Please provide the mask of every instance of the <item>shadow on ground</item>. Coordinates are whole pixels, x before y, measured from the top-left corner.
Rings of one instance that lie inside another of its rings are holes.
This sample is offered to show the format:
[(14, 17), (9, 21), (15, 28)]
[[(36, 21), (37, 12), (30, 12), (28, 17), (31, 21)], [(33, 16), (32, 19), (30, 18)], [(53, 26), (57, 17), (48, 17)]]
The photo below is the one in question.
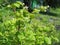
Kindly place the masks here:
[(40, 14), (47, 15), (54, 16), (58, 16), (58, 14), (51, 12), (40, 12)]

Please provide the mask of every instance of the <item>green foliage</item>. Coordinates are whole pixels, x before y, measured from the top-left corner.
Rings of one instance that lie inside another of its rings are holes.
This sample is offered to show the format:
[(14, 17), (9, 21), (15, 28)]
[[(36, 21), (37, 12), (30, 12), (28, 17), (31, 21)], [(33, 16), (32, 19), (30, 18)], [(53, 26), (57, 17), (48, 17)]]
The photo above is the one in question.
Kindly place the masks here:
[[(3, 11), (2, 12), (0, 12), (0, 45), (53, 45), (53, 42), (56, 42), (57, 41), (56, 32), (54, 25), (51, 24), (46, 24), (44, 22), (41, 21), (36, 19), (35, 17), (36, 16), (35, 13), (29, 13), (27, 8), (26, 8), (26, 6), (23, 5), (23, 3), (20, 2), (17, 2), (7, 6), (6, 9), (2, 9), (2, 10), (7, 10), (8, 12), (7, 11), (5, 16), (5, 11), (4, 11), (4, 14), (2, 14), (3, 13)], [(16, 8), (18, 8), (21, 7), (20, 9), (17, 10)], [(9, 9), (12, 9), (12, 10)], [(10, 8), (8, 9), (8, 8)], [(13, 10), (15, 10), (13, 11)], [(21, 6), (22, 6), (22, 7)], [(10, 11), (11, 11), (11, 12)], [(37, 13), (36, 14), (37, 14)], [(56, 37), (56, 38), (55, 37)]]
[(11, 3), (13, 4), (6, 6), (12, 8), (17, 8), (15, 7), (19, 8), (25, 5), (23, 4), (25, 3), (23, 3), (19, 1), (18, 1), (14, 3)]
[(47, 12), (47, 11), (49, 7), (50, 6), (40, 6), (40, 12)]
[(9, 0), (0, 0), (0, 8), (5, 6), (9, 4), (9, 1), (8, 3)]
[(32, 13), (36, 13), (43, 12), (48, 12), (49, 10), (49, 6), (41, 6), (37, 9), (34, 9)]

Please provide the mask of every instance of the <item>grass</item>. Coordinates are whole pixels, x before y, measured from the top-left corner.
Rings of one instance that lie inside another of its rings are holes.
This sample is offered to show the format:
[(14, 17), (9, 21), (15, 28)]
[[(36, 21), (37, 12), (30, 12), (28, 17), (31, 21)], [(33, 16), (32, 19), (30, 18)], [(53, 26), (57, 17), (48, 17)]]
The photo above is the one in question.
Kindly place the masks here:
[(50, 10), (51, 12), (57, 14), (54, 16), (56, 16), (60, 17), (60, 8), (54, 8), (56, 9), (53, 8)]
[(55, 8), (51, 8), (50, 11), (51, 12), (45, 13), (40, 13), (40, 15), (36, 17), (38, 18), (39, 18), (39, 17), (43, 19), (47, 22), (50, 23), (54, 23), (56, 25), (60, 25), (60, 8), (56, 8), (55, 10)]
[(49, 23), (53, 24), (52, 23), (56, 26), (59, 26), (57, 28), (57, 32), (59, 40), (59, 44), (56, 45), (60, 45), (60, 8), (55, 8), (57, 9), (51, 8), (50, 11), (50, 13), (45, 13), (41, 14), (38, 16), (36, 16), (37, 18), (44, 22), (45, 22), (45, 24)]

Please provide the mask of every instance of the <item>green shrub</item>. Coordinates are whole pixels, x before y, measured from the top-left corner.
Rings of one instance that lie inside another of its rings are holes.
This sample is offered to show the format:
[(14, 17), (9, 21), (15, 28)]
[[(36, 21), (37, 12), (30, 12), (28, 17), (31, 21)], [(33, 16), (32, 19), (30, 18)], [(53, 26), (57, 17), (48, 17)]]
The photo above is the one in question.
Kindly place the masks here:
[[(3, 14), (0, 14), (1, 17), (0, 18), (1, 21), (0, 21), (0, 45), (53, 45), (54, 42), (58, 42), (58, 40), (56, 36), (56, 31), (54, 25), (51, 24), (45, 24), (44, 22), (40, 22), (39, 20), (35, 19), (35, 14), (32, 13), (29, 13), (27, 10), (29, 10), (26, 7), (23, 6), (23, 7), (17, 10), (16, 10), (16, 8), (19, 8), (21, 4), (22, 5), (24, 3), (20, 4), (21, 2), (19, 2), (19, 4), (16, 3), (14, 3), (12, 5), (10, 5), (7, 8), (9, 8), (10, 11), (13, 11), (8, 13), (8, 16), (6, 11), (6, 15)], [(11, 8), (12, 10), (10, 10)], [(2, 13), (3, 11), (1, 12)], [(12, 5), (14, 5), (12, 6)], [(8, 10), (6, 9), (8, 11)], [(15, 10), (14, 10), (15, 9)]]

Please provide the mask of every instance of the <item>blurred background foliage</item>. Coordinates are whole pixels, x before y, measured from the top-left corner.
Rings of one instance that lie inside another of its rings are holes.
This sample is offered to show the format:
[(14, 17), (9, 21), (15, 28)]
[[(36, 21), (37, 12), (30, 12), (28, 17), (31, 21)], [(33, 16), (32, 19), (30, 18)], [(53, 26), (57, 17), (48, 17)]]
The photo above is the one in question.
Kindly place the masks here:
[[(59, 7), (60, 5), (60, 0), (41, 0), (43, 1), (43, 5), (48, 5), (52, 7)], [(11, 3), (18, 1), (22, 1), (25, 2), (23, 1), (27, 2), (31, 2), (32, 0), (27, 1), (29, 0), (0, 0), (0, 4), (5, 4), (3, 5)], [(38, 2), (42, 1), (40, 0), (38, 1), (36, 2)]]

